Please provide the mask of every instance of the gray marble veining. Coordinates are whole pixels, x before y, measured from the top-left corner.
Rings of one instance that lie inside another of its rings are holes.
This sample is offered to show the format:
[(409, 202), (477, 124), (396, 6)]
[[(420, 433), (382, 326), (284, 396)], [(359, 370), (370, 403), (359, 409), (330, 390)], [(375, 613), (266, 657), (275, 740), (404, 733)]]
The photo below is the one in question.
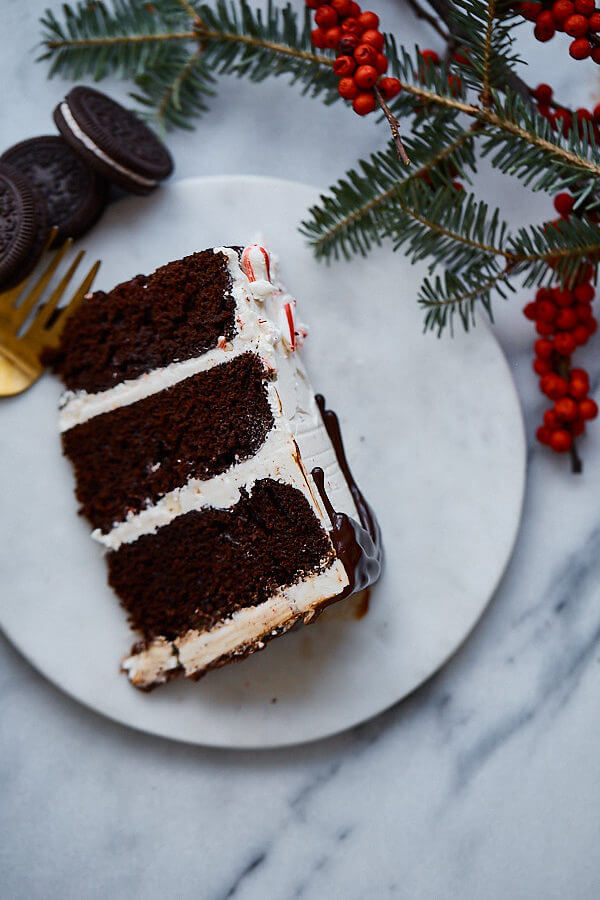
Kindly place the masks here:
[[(597, 838), (600, 826), (600, 643), (600, 516), (597, 499), (600, 482), (600, 428), (592, 427), (582, 446), (586, 472), (578, 479), (568, 476), (564, 463), (530, 443), (528, 483), (523, 522), (512, 561), (494, 600), (470, 639), (445, 669), (401, 705), (349, 733), (314, 745), (267, 753), (209, 751), (145, 736), (113, 724), (77, 705), (41, 678), (5, 641), (0, 659), (2, 689), (0, 895), (7, 898), (230, 898), (411, 898), (511, 898), (592, 900), (600, 895)], [(218, 105), (194, 135), (175, 135), (171, 141), (179, 176), (240, 171), (266, 173), (326, 185), (377, 140), (376, 126), (337, 107), (327, 110), (275, 82), (253, 87), (232, 79), (223, 84)], [(51, 111), (64, 92), (63, 82), (46, 82), (44, 67), (33, 65), (36, 20), (46, 0), (3, 0), (2, 57), (2, 145), (52, 130)], [(497, 332), (513, 368), (531, 436), (543, 406), (531, 370), (531, 326), (520, 316), (520, 295), (508, 304), (497, 303)], [(569, 64), (565, 49), (523, 41), (536, 71), (547, 81), (550, 65), (557, 94), (567, 102), (592, 102), (599, 91), (586, 63)], [(528, 197), (524, 217), (522, 189), (487, 178), (486, 191), (500, 190), (513, 221), (549, 217), (548, 200)], [(382, 0), (377, 8), (389, 28), (434, 47), (429, 31), (392, 0)], [(580, 356), (591, 370), (597, 396), (600, 368), (594, 343)]]

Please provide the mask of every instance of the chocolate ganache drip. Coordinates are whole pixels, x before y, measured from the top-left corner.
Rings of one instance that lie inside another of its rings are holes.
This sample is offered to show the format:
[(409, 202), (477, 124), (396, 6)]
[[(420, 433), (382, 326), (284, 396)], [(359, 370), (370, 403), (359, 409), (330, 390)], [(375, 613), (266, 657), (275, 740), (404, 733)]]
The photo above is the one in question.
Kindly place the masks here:
[(340, 596), (340, 599), (358, 591), (365, 589), (379, 578), (382, 566), (383, 552), (380, 527), (373, 511), (361, 492), (352, 475), (345, 454), (338, 418), (334, 411), (326, 409), (324, 396), (319, 394), (315, 398), (325, 426), (337, 456), (338, 463), (344, 475), (358, 511), (360, 523), (350, 516), (335, 511), (327, 495), (323, 470), (319, 467), (314, 468), (311, 473), (332, 523), (332, 530), (328, 533), (338, 556), (341, 560), (348, 575), (349, 584)]

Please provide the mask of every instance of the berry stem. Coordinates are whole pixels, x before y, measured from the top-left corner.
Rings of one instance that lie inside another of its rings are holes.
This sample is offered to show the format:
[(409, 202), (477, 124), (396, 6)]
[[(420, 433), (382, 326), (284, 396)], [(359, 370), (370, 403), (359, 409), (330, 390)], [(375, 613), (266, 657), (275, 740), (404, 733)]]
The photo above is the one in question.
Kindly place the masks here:
[(574, 440), (570, 449), (571, 465), (571, 470), (573, 474), (581, 474), (583, 471), (583, 464), (577, 450), (575, 441)]
[(410, 161), (404, 147), (399, 131), (399, 120), (394, 116), (386, 102), (383, 98), (378, 88), (374, 86), (374, 93), (378, 104), (382, 110), (388, 121), (399, 158), (405, 165), (410, 165)]

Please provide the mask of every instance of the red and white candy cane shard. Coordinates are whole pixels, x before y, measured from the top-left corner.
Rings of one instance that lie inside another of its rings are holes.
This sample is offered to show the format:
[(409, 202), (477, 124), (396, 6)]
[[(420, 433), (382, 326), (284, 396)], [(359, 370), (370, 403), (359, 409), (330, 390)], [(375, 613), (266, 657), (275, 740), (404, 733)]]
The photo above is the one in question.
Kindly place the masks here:
[(296, 346), (296, 342), (295, 323), (292, 302), (286, 302), (283, 308), (289, 333), (289, 345), (291, 350), (295, 352)]
[(250, 282), (260, 280), (270, 281), (270, 258), (268, 252), (261, 245), (256, 244), (245, 247), (242, 256), (242, 267)]

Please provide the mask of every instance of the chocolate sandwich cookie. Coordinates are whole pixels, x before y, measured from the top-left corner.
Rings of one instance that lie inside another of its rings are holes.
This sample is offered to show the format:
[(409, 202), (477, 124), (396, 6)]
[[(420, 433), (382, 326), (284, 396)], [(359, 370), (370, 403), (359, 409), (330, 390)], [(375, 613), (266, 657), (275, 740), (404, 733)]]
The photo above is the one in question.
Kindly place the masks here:
[(17, 169), (5, 163), (0, 163), (0, 289), (5, 289), (13, 286), (26, 277), (35, 266), (41, 254), (48, 233), (47, 212), (44, 199), (31, 182)]
[(166, 147), (146, 125), (132, 113), (101, 92), (84, 86), (75, 86), (54, 111), (55, 123), (66, 141), (96, 171), (125, 190), (139, 194), (146, 194), (155, 188), (159, 182), (170, 175), (173, 169), (173, 161)]
[(98, 218), (106, 205), (108, 186), (106, 180), (83, 161), (61, 136), (41, 136), (20, 142), (3, 153), (0, 159), (18, 169), (29, 179), (43, 196), (47, 207), (49, 225), (59, 228), (54, 244), (59, 245), (68, 237), (77, 237), (89, 229)]

